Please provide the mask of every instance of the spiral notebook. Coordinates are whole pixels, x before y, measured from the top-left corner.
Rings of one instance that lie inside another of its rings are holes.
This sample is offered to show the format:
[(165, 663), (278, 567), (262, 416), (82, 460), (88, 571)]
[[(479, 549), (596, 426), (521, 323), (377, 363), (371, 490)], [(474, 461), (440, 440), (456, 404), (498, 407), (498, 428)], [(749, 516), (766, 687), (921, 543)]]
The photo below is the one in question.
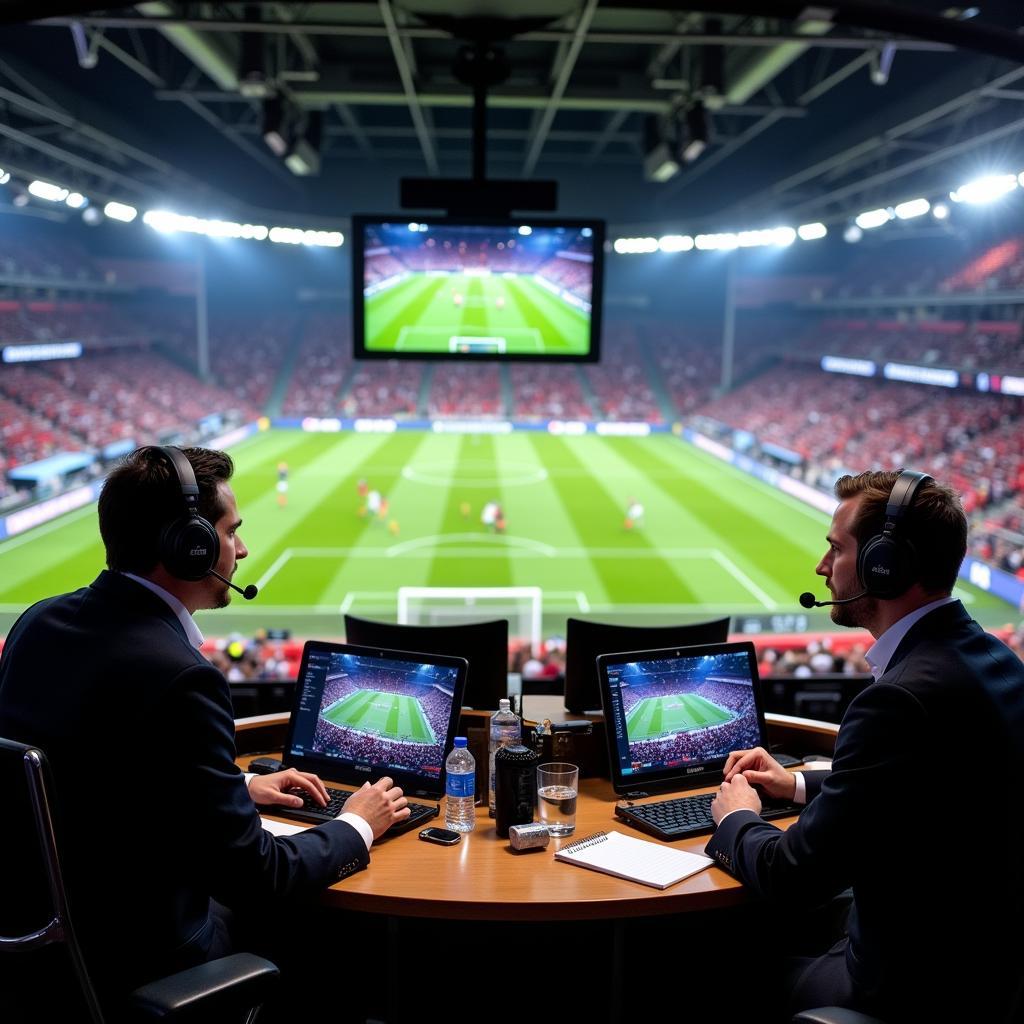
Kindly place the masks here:
[(713, 861), (709, 857), (671, 848), (612, 831), (596, 833), (571, 843), (555, 852), (555, 859), (661, 889), (665, 889), (711, 865)]

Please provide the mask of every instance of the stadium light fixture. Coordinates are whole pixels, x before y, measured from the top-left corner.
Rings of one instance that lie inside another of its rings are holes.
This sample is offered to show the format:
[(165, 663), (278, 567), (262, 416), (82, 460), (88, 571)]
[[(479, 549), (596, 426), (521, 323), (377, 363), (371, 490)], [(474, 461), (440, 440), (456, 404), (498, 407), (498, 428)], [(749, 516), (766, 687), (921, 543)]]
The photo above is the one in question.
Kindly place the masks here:
[(769, 230), (771, 238), (769, 244), (779, 247), (786, 247), (794, 243), (797, 237), (797, 231), (793, 228), (789, 226), (780, 226)]
[(902, 220), (912, 219), (928, 213), (931, 208), (930, 202), (925, 198), (918, 198), (901, 203), (894, 207), (894, 212), (896, 217)]
[(700, 157), (707, 147), (709, 136), (709, 130), (708, 115), (703, 102), (698, 101), (686, 112), (685, 121), (688, 140), (680, 153), (684, 163), (692, 163)]
[(0, 185), (6, 185), (10, 181), (11, 177), (10, 173), (2, 168), (0, 168)]
[(738, 235), (731, 232), (722, 233), (702, 234), (695, 236), (695, 247), (702, 250), (731, 250), (737, 248), (740, 243)]
[(518, 229), (518, 234), (521, 236), (528, 236), (532, 235), (533, 230), (531, 226), (527, 225), (521, 225)]
[(84, 223), (91, 227), (98, 226), (104, 219), (104, 213), (97, 206), (89, 205), (82, 212), (82, 218)]
[(328, 247), (340, 247), (345, 239), (341, 232), (294, 228), (288, 227), (274, 227), (269, 230), (269, 238), (271, 242), (285, 244)]
[(950, 198), (955, 202), (973, 204), (982, 204), (994, 201), (1018, 187), (1018, 177), (1012, 174), (986, 175), (968, 182), (949, 194)]
[(615, 240), (613, 247), (618, 254), (630, 254), (651, 253), (657, 251), (659, 247), (658, 240), (652, 237), (638, 237), (634, 238), (619, 238)]
[(106, 204), (103, 209), (104, 214), (109, 218), (126, 223), (132, 222), (137, 216), (138, 212), (135, 207), (115, 201), (111, 201)]
[(694, 249), (694, 241), (691, 236), (674, 234), (661, 236), (658, 240), (658, 249), (663, 252), (669, 253), (686, 252)]
[(858, 243), (863, 238), (863, 231), (856, 223), (847, 225), (842, 236), (846, 242), (852, 244)]
[(69, 190), (49, 182), (37, 179), (29, 183), (28, 188), (28, 192), (38, 198), (53, 202), (62, 202), (68, 198)]
[(822, 238), (827, 235), (827, 228), (823, 223), (817, 222), (801, 225), (797, 230), (799, 238), (803, 240), (813, 240)]
[(931, 210), (933, 217), (939, 220), (943, 220), (949, 217), (950, 209), (948, 205), (940, 202), (933, 205)]
[(70, 192), (64, 200), (67, 206), (73, 209), (80, 209), (84, 207), (88, 204), (88, 200), (85, 196), (78, 192)]
[(880, 208), (861, 213), (856, 217), (854, 222), (856, 226), (863, 230), (873, 229), (881, 226), (888, 222), (893, 216), (892, 210), (887, 208)]

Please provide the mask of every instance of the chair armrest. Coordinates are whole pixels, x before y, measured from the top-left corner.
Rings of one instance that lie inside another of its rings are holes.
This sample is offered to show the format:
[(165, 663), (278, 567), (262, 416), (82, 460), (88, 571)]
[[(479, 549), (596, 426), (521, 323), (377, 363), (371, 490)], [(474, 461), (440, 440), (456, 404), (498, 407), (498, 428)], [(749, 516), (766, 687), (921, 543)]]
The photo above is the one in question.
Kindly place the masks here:
[(845, 1008), (839, 1007), (823, 1007), (803, 1011), (796, 1014), (792, 1019), (791, 1024), (884, 1024), (878, 1018)]
[(236, 953), (177, 973), (142, 986), (131, 995), (130, 1002), (133, 1014), (145, 1020), (164, 1020), (201, 1008), (204, 1016), (247, 1009), (262, 1004), (279, 978), (279, 969), (272, 962), (249, 953)]

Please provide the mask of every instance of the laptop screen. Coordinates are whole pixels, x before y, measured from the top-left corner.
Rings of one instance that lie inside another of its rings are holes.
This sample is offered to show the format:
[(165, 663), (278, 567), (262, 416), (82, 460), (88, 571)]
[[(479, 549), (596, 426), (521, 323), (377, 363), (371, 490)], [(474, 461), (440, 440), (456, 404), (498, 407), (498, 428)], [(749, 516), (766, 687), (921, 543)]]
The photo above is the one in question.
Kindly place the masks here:
[(707, 784), (720, 774), (729, 752), (764, 744), (765, 733), (753, 647), (747, 642), (602, 656), (598, 663), (605, 709), (612, 774), (616, 789), (642, 788), (654, 782), (666, 788), (681, 788)]
[(465, 683), (466, 660), (442, 656), (388, 651), (312, 641), (305, 645), (285, 752), (286, 762), (353, 786), (388, 774), (403, 788), (442, 793), (444, 760), (451, 748)]

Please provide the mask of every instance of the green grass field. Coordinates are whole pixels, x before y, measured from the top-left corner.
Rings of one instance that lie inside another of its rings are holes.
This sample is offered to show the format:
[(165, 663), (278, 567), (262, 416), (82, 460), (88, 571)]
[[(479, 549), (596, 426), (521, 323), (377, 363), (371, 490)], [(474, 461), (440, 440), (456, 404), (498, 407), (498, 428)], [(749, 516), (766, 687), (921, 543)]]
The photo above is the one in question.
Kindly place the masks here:
[(630, 742), (652, 739), (667, 735), (672, 735), (726, 722), (732, 717), (728, 711), (696, 694), (684, 694), (675, 696), (645, 698), (636, 705), (627, 717), (626, 726)]
[[(198, 614), (199, 626), (210, 636), (265, 627), (289, 628), (298, 636), (342, 637), (344, 613), (396, 620), (398, 587), (542, 587), (545, 635), (562, 635), (569, 615), (640, 624), (672, 623), (728, 614), (804, 614), (796, 602), (801, 590), (825, 591), (812, 570), (825, 549), (827, 517), (667, 434), (643, 438), (557, 437), (538, 432), (461, 436), (419, 432), (322, 434), (280, 430), (257, 434), (231, 450), (237, 466), (233, 483), (244, 522), (240, 532), (251, 553), (238, 567), (235, 582), (259, 584), (260, 596), (252, 603), (235, 596), (230, 608)], [(89, 583), (104, 565), (93, 505), (0, 544), (0, 634), (30, 602)], [(966, 585), (957, 591), (978, 620), (996, 626), (1015, 618), (1009, 605)], [(361, 517), (357, 482), (362, 479), (389, 499), (388, 522)], [(484, 503), (500, 501), (508, 523), (505, 534), (490, 533), (479, 520)], [(625, 507), (632, 496), (646, 506), (643, 528), (624, 529)], [(277, 506), (276, 465), (284, 459), (290, 468), (287, 506)], [(807, 613), (813, 626), (832, 628), (826, 611)]]
[(436, 743), (436, 738), (419, 704), (413, 697), (376, 691), (359, 690), (336, 702), (322, 712), (321, 717), (332, 724), (391, 739), (398, 739), (427, 744)]
[(377, 293), (367, 301), (365, 317), (366, 348), (373, 351), (396, 351), (449, 352), (459, 347), (459, 339), (485, 349), (509, 353), (540, 352), (585, 354), (589, 343), (589, 317), (542, 287), (527, 275), (479, 277), (455, 274), (437, 277), (418, 272), (384, 292)]

